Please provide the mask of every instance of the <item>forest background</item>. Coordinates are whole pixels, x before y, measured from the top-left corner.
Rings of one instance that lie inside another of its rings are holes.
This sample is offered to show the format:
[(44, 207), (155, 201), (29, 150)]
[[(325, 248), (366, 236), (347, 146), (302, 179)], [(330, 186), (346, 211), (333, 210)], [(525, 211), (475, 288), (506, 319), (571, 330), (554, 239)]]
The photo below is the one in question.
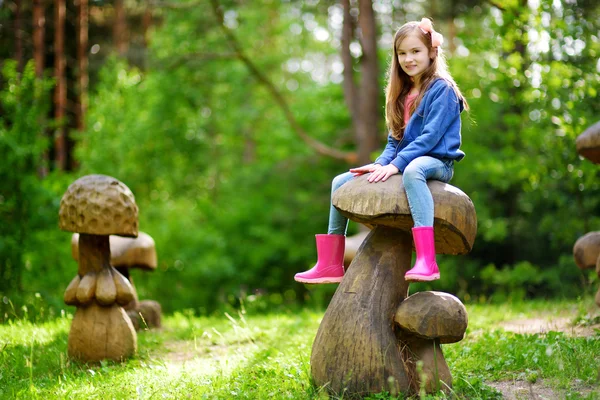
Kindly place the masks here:
[[(95, 0), (0, 0), (0, 322), (16, 317), (51, 318), (65, 308), (61, 296), (77, 269), (70, 250), (70, 233), (58, 229), (58, 210), (61, 196), (75, 179), (86, 174), (106, 174), (121, 180), (134, 192), (140, 211), (140, 229), (155, 238), (159, 262), (156, 272), (133, 274), (140, 297), (158, 300), (167, 312), (186, 308), (202, 315), (239, 302), (263, 311), (309, 303), (323, 307), (335, 287), (308, 288), (293, 281), (293, 274), (311, 267), (315, 260), (314, 234), (326, 231), (331, 178), (352, 166), (369, 162), (382, 150), (386, 135), (383, 113), (385, 77), (394, 31), (406, 21), (429, 16), (446, 39), (444, 46), (452, 74), (471, 104), (471, 112), (463, 114), (463, 148), (467, 157), (456, 165), (453, 183), (471, 197), (478, 213), (478, 233), (472, 254), (439, 258), (443, 279), (427, 287), (454, 293), (466, 302), (495, 302), (533, 298), (573, 298), (593, 292), (598, 277), (577, 270), (571, 251), (576, 239), (600, 225), (600, 191), (597, 166), (576, 155), (575, 138), (600, 117), (597, 95), (600, 79), (600, 4), (592, 0), (453, 0), (295, 1), (191, 0), (187, 1)], [(350, 235), (360, 228), (351, 223)]]

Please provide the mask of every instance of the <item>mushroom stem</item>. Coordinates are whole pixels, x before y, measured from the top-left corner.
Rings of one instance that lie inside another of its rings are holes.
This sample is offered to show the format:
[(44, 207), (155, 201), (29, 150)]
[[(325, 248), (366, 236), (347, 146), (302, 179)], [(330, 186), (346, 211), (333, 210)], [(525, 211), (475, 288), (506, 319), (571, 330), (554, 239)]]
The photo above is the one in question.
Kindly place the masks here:
[(79, 238), (79, 267), (78, 272), (79, 276), (83, 277), (89, 272), (93, 271), (99, 273), (106, 268), (110, 268), (110, 254), (109, 235), (103, 235), (81, 234)]
[[(438, 339), (425, 339), (414, 337), (401, 339), (401, 343), (405, 344), (404, 349), (404, 353), (409, 376), (413, 389), (417, 394), (422, 386), (428, 394), (441, 390), (446, 392), (452, 385), (452, 378)], [(419, 366), (419, 362), (423, 363)]]
[(409, 383), (402, 357), (402, 349), (395, 336), (393, 318), (399, 304), (407, 297), (408, 285), (404, 278), (404, 274), (410, 267), (412, 252), (412, 239), (409, 233), (396, 229), (378, 226), (373, 229), (360, 248), (333, 297), (320, 325), (312, 350), (311, 362), (312, 376), (318, 386), (326, 385), (330, 391), (341, 395), (346, 389), (348, 394), (357, 395), (378, 392), (385, 390), (395, 394), (408, 388)]

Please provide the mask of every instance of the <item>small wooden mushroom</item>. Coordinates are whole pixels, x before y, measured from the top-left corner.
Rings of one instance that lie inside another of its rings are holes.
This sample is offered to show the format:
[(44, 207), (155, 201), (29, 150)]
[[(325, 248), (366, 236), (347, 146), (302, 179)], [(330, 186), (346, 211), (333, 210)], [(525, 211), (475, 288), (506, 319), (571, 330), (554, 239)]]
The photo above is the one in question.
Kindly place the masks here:
[(576, 147), (579, 154), (592, 162), (596, 164), (600, 164), (600, 121), (586, 129), (586, 130), (576, 138)]
[(596, 267), (598, 257), (600, 254), (600, 234), (599, 230), (594, 232), (590, 232), (579, 238), (575, 243), (573, 249), (573, 254), (576, 265), (582, 270), (588, 269)]
[[(573, 248), (573, 254), (576, 265), (582, 270), (594, 268), (600, 278), (600, 231), (596, 231), (594, 232), (590, 232), (584, 235), (577, 240)], [(600, 287), (595, 297), (596, 304), (600, 307)]]
[[(399, 327), (398, 338), (404, 349), (405, 359), (410, 370), (415, 371), (415, 390), (419, 390), (422, 385), (427, 392), (439, 390), (446, 390), (452, 386), (452, 377), (439, 344), (455, 343), (463, 339), (468, 323), (467, 310), (458, 298), (447, 293), (431, 291), (419, 292), (408, 297), (400, 304), (394, 318)], [(416, 367), (418, 362), (422, 362), (422, 369), (420, 373)]]
[(133, 289), (126, 278), (110, 265), (110, 257), (109, 234), (135, 237), (138, 233), (138, 209), (132, 192), (121, 182), (114, 178), (102, 175), (87, 175), (71, 184), (61, 199), (59, 214), (59, 225), (62, 230), (80, 233), (78, 253), (79, 266), (78, 273), (66, 289), (64, 297), (65, 303), (77, 306), (69, 335), (68, 346), (68, 353), (70, 357), (87, 362), (93, 362), (106, 359), (121, 360), (134, 354), (137, 348), (137, 337), (131, 321), (122, 306), (131, 302), (134, 297)]
[[(394, 326), (394, 316), (399, 306), (408, 294), (408, 285), (403, 276), (410, 269), (413, 243), (410, 231), (413, 223), (402, 181), (402, 176), (394, 175), (385, 182), (368, 183), (366, 175), (352, 179), (333, 194), (333, 205), (344, 215), (353, 220), (373, 227), (338, 287), (322, 320), (313, 345), (311, 359), (311, 372), (315, 383), (336, 394), (361, 395), (386, 391), (394, 394), (413, 391), (418, 384), (415, 380), (415, 371), (397, 336)], [(428, 186), (433, 195), (435, 207), (435, 226), (436, 252), (446, 254), (465, 254), (471, 250), (476, 234), (476, 216), (473, 203), (461, 190), (438, 181), (429, 181)]]
[[(596, 272), (599, 278), (600, 278), (600, 254), (596, 262)], [(595, 302), (598, 307), (600, 307), (600, 286), (595, 297)]]
[[(133, 292), (133, 300), (123, 306), (131, 319), (136, 330), (146, 327), (161, 327), (161, 307), (158, 302), (151, 300), (147, 300), (139, 301), (136, 289), (132, 278), (130, 274), (130, 269), (135, 268), (150, 271), (157, 269), (157, 259), (155, 243), (151, 236), (143, 232), (139, 232), (138, 237), (134, 238), (124, 237), (112, 235), (109, 237), (111, 256), (111, 265), (128, 280), (131, 285)], [(78, 250), (79, 236), (76, 232), (72, 237), (71, 243), (72, 255), (75, 260), (78, 261)]]

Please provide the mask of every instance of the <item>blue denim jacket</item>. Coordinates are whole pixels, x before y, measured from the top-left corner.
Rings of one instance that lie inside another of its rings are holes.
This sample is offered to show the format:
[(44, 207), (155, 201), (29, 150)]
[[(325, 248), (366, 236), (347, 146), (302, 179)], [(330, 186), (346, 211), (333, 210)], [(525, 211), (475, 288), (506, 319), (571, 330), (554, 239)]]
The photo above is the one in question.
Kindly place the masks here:
[(402, 141), (397, 140), (389, 133), (388, 142), (384, 150), (374, 162), (384, 166), (391, 163), (398, 168), (401, 174), (411, 161), (418, 157), (426, 155), (440, 159), (459, 161), (466, 155), (460, 150), (461, 140), (461, 124), (460, 113), (464, 110), (463, 102), (459, 101), (450, 83), (440, 77), (432, 83), (406, 126)]

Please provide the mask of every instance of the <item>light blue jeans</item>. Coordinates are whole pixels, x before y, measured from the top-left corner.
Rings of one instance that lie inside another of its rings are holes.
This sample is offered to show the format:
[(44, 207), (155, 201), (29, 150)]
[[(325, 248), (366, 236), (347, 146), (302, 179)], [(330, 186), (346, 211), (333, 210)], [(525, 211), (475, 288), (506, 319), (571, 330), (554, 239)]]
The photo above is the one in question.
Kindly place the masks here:
[[(428, 156), (423, 156), (417, 158), (408, 164), (403, 173), (403, 182), (407, 196), (410, 209), (414, 222), (414, 227), (425, 226), (433, 226), (434, 216), (434, 206), (432, 194), (427, 186), (426, 180), (431, 179), (438, 180), (446, 183), (449, 182), (453, 175), (453, 160), (442, 160)], [(348, 224), (348, 219), (343, 216), (331, 203), (330, 208), (328, 234), (334, 234), (345, 235)], [(332, 182), (332, 195), (340, 187), (354, 177), (352, 173), (347, 172), (335, 177)]]

